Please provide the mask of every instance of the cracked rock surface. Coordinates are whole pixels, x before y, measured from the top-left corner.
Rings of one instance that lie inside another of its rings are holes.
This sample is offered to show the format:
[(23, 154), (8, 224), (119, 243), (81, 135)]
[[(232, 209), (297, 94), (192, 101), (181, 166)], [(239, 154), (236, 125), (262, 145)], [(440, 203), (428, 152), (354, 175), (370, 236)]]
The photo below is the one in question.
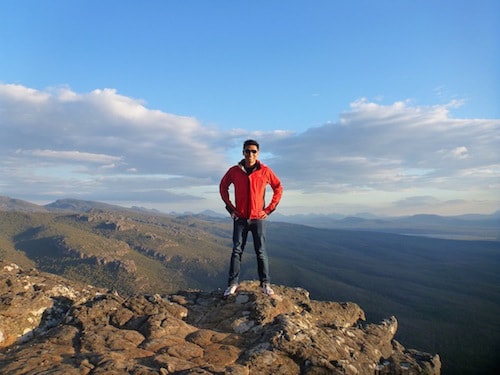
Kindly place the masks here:
[(237, 296), (222, 300), (222, 292), (184, 291), (169, 295), (139, 295), (127, 298), (102, 290), (78, 284), (53, 275), (32, 270), (24, 271), (14, 265), (0, 262), (0, 374), (18, 375), (25, 374), (135, 374), (139, 375), (166, 374), (287, 374), (440, 374), (440, 356), (406, 348), (394, 339), (397, 328), (397, 318), (391, 317), (378, 324), (362, 324), (365, 318), (363, 310), (356, 304), (348, 302), (326, 302), (311, 300), (305, 289), (273, 285), (276, 295), (273, 299), (264, 295), (255, 281), (242, 282)]

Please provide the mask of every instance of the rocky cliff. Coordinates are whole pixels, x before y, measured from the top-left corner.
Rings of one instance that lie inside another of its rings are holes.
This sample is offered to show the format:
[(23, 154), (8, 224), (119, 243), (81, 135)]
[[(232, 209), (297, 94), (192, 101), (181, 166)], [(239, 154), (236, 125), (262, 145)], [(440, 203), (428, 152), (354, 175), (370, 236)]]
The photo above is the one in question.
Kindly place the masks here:
[(405, 348), (393, 338), (397, 329), (397, 318), (391, 317), (379, 324), (364, 324), (364, 311), (354, 303), (323, 302), (310, 299), (307, 290), (273, 285), (277, 295), (274, 299), (261, 294), (257, 282), (243, 282), (237, 296), (226, 300), (222, 300), (222, 291), (184, 291), (169, 295), (140, 295), (124, 298), (115, 293), (68, 281), (59, 277), (34, 270), (24, 271), (15, 265), (0, 262), (0, 374), (80, 374), (274, 374), (440, 374), (440, 356)]

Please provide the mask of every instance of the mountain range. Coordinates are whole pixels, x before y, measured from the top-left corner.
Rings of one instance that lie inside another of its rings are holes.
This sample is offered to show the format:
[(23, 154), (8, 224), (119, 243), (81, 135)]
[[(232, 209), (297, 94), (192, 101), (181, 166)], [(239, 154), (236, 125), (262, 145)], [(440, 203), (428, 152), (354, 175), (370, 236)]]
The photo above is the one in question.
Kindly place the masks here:
[[(500, 210), (490, 214), (465, 214), (453, 216), (444, 216), (429, 214), (417, 214), (409, 216), (387, 217), (376, 216), (370, 213), (361, 213), (350, 216), (338, 214), (311, 214), (283, 215), (279, 213), (275, 213), (270, 217), (270, 221), (290, 223), (321, 228), (371, 231), (453, 239), (500, 240)], [(205, 210), (199, 213), (188, 212), (184, 213), (171, 212), (163, 213), (157, 210), (134, 206), (130, 208), (100, 202), (71, 199), (63, 199), (41, 206), (26, 201), (0, 196), (0, 210), (9, 211), (7, 210), (34, 212), (77, 211), (84, 212), (93, 209), (111, 210), (174, 216), (191, 216), (209, 219), (214, 218), (224, 219), (228, 216), (211, 210)]]
[[(495, 373), (499, 370), (500, 326), (497, 321), (500, 311), (500, 274), (500, 242), (496, 240), (477, 240), (472, 238), (498, 236), (497, 215), (448, 218), (421, 216), (397, 219), (392, 224), (393, 233), (381, 229), (391, 220), (385, 218), (379, 227), (360, 230), (356, 225), (366, 226), (380, 218), (335, 219), (339, 222), (350, 223), (351, 227), (338, 229), (279, 221), (280, 217), (275, 214), (267, 232), (273, 284), (306, 288), (314, 299), (326, 301), (347, 301), (359, 304), (365, 312), (367, 321), (376, 322), (395, 314), (399, 323), (397, 339), (409, 346), (440, 354), (442, 362), (442, 373), (456, 374)], [(174, 292), (180, 289), (214, 290), (225, 286), (231, 245), (231, 221), (208, 212), (200, 214), (167, 214), (136, 207), (131, 209), (95, 202), (68, 199), (41, 206), (3, 196), (0, 200), (0, 259), (11, 261), (27, 268), (33, 267), (74, 280), (114, 290), (124, 295)], [(449, 235), (469, 226), (468, 240), (455, 240), (419, 235), (407, 235), (403, 225), (417, 227), (420, 222), (421, 234), (431, 229)], [(243, 280), (253, 280), (257, 275), (253, 251), (249, 248), (243, 262)]]
[(369, 214), (361, 214), (353, 216), (329, 215), (299, 215), (285, 216), (277, 214), (273, 219), (281, 221), (312, 226), (322, 228), (360, 230), (415, 235), (439, 238), (458, 239), (500, 240), (500, 210), (492, 214), (471, 214), (452, 216), (443, 216), (427, 214), (419, 214), (410, 216), (394, 217), (379, 217)]

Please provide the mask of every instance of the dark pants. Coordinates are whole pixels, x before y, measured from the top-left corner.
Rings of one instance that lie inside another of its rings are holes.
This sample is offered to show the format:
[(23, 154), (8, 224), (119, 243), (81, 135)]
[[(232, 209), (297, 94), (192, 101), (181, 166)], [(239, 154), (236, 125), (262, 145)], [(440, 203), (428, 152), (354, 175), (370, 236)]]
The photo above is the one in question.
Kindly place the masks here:
[(253, 240), (255, 253), (256, 255), (259, 279), (262, 284), (270, 282), (268, 260), (268, 258), (265, 246), (265, 220), (249, 220), (240, 218), (234, 221), (233, 230), (233, 246), (230, 265), (228, 285), (238, 284), (240, 274), (240, 270), (242, 255), (244, 251), (248, 234), (251, 231)]

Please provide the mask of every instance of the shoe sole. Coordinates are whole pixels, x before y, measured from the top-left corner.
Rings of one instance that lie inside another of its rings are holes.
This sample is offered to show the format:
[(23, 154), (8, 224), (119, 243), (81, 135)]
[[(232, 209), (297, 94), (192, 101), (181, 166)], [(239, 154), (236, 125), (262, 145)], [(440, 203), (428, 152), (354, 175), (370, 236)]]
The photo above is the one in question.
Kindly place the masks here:
[(239, 287), (237, 287), (233, 293), (227, 295), (223, 295), (223, 299), (227, 299), (228, 298), (236, 295), (239, 289)]

